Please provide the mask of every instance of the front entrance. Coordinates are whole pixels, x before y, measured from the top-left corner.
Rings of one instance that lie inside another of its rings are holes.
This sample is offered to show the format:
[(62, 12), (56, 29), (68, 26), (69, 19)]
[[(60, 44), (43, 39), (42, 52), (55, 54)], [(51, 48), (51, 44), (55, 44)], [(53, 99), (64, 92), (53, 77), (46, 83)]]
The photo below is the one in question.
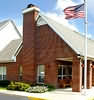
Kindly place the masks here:
[(58, 65), (58, 83), (60, 84), (58, 84), (60, 88), (62, 88), (71, 87), (72, 85), (72, 65), (60, 65), (62, 64)]

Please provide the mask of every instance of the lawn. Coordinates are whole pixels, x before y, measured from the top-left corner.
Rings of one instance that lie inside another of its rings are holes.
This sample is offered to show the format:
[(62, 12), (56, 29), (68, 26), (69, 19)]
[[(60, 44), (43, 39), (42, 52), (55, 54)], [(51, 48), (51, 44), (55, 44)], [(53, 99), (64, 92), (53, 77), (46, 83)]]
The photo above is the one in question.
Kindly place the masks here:
[(0, 90), (7, 90), (7, 87), (1, 87), (0, 85)]
[(94, 100), (94, 97), (90, 98), (87, 100)]

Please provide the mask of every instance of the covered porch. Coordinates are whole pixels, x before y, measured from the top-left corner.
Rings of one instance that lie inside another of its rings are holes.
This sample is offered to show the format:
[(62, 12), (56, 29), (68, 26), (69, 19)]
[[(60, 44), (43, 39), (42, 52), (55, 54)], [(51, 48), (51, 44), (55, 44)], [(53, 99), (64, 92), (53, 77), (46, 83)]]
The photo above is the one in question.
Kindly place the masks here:
[[(82, 90), (84, 81), (84, 62), (82, 58), (74, 56), (75, 57), (61, 58), (57, 58), (56, 60), (58, 68), (58, 87), (61, 88), (71, 87), (73, 92), (80, 92)], [(92, 77), (94, 74), (92, 72), (94, 72), (94, 71), (92, 71), (93, 61), (89, 59), (88, 58), (87, 69), (87, 87), (88, 89), (92, 88), (92, 83), (94, 80), (94, 78)]]

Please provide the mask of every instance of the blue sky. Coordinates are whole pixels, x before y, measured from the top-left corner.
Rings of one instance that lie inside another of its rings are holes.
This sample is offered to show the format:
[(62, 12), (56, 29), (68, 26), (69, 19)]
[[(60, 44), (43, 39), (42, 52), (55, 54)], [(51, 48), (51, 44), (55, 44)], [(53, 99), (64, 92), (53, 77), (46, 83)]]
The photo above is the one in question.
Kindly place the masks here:
[[(65, 7), (77, 4), (83, 3), (84, 0), (1, 0), (0, 3), (0, 20), (11, 19), (13, 19), (17, 26), (20, 28), (22, 27), (22, 21), (23, 23), (22, 14), (22, 9), (24, 9), (28, 4), (32, 3), (38, 6), (39, 6), (39, 7), (43, 13), (44, 12), (47, 16), (49, 16), (60, 22), (61, 22), (65, 25), (71, 28), (73, 28), (83, 33), (84, 31), (84, 23), (83, 25), (84, 20), (83, 19), (67, 20), (64, 19), (64, 13), (62, 11)], [(94, 0), (88, 0), (88, 31), (89, 35), (88, 35), (89, 37), (94, 39), (94, 15), (92, 9), (94, 9), (93, 4), (94, 4)]]

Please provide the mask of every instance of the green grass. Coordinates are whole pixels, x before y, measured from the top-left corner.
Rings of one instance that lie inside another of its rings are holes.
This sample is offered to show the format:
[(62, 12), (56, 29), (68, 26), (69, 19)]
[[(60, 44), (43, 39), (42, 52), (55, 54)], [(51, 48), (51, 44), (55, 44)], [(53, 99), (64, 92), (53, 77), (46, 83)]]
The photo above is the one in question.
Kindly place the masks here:
[(7, 90), (7, 87), (1, 87), (0, 85), (0, 90)]
[(92, 97), (87, 100), (94, 100), (94, 97)]

